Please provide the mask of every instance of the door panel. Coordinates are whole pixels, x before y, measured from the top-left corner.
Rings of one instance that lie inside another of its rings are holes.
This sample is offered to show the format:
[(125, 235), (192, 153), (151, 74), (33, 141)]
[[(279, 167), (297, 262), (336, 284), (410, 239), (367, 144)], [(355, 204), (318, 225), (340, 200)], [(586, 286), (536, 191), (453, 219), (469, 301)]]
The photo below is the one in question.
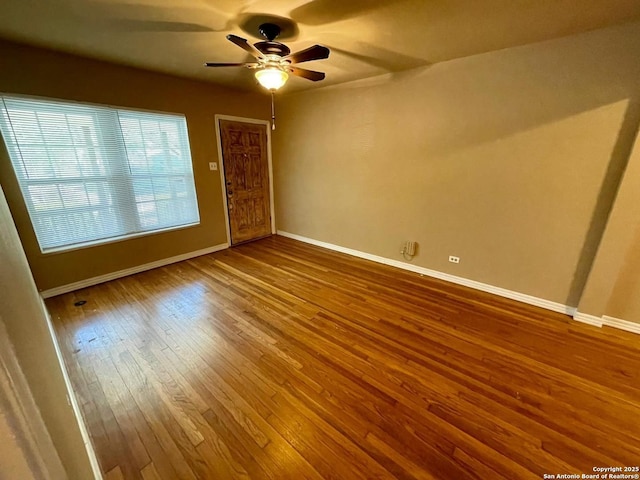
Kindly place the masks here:
[(263, 237), (271, 234), (271, 212), (269, 182), (269, 173), (267, 151), (267, 133), (265, 125), (225, 120), (220, 120), (220, 128), (228, 210), (229, 216), (232, 245)]

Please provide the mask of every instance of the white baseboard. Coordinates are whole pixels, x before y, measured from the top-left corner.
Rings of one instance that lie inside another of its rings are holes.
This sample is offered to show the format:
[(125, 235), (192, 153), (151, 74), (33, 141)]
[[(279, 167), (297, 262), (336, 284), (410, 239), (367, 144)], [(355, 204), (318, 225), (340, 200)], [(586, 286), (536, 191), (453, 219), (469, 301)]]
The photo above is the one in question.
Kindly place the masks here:
[(171, 257), (106, 274), (90, 278), (69, 284), (42, 291), (40, 293), (43, 298), (48, 298), (77, 290), (109, 281), (138, 273), (204, 255), (226, 249), (228, 245), (226, 242), (215, 246)]
[(638, 334), (640, 334), (640, 323), (633, 322), (626, 320), (610, 317), (605, 315), (602, 318), (603, 325), (612, 327)]
[(573, 319), (579, 322), (587, 324), (598, 327), (603, 327), (603, 319), (600, 317), (583, 313), (576, 311), (573, 315)]
[(576, 312), (572, 318), (577, 321), (599, 327), (607, 326), (629, 332), (633, 333), (640, 334), (640, 323), (633, 322), (604, 315), (602, 317)]
[(577, 308), (518, 292), (513, 291), (468, 279), (433, 270), (399, 261), (320, 241), (294, 234), (284, 231), (278, 230), (278, 235), (290, 238), (325, 248), (379, 263), (392, 266), (424, 275), (443, 280), (500, 296), (568, 315), (574, 315)]

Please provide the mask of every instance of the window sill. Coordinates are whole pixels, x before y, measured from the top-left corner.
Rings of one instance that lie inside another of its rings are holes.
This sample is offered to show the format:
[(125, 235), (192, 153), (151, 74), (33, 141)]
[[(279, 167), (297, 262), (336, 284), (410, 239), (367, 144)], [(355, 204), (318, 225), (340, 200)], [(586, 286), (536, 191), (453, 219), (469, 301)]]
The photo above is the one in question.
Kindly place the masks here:
[(43, 250), (41, 248), (41, 255), (46, 256), (66, 253), (78, 250), (101, 246), (148, 236), (180, 230), (194, 227), (200, 225), (199, 220), (198, 222), (172, 227), (126, 235), (100, 240), (91, 241), (72, 245), (52, 248)]

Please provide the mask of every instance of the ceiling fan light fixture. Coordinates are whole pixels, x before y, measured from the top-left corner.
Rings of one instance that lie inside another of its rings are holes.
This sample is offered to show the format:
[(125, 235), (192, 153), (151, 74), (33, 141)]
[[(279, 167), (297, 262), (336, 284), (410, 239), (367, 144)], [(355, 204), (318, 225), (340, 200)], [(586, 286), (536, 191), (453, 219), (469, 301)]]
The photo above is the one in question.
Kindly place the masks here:
[(259, 70), (255, 72), (255, 76), (259, 83), (265, 88), (272, 91), (278, 90), (280, 88), (285, 84), (288, 78), (288, 73), (281, 69), (273, 67), (270, 67)]

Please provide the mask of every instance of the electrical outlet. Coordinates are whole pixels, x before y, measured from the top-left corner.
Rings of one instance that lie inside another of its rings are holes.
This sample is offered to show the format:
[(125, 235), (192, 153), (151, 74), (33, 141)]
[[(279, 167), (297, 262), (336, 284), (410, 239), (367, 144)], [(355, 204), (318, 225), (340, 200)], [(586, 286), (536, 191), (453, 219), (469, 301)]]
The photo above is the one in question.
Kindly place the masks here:
[(416, 250), (417, 244), (415, 241), (406, 241), (405, 244), (401, 253), (408, 255), (413, 256), (416, 254)]
[(449, 256), (449, 262), (457, 264), (460, 262), (460, 258), (456, 256)]
[(209, 162), (209, 167), (211, 171), (217, 171), (218, 167), (216, 162)]

